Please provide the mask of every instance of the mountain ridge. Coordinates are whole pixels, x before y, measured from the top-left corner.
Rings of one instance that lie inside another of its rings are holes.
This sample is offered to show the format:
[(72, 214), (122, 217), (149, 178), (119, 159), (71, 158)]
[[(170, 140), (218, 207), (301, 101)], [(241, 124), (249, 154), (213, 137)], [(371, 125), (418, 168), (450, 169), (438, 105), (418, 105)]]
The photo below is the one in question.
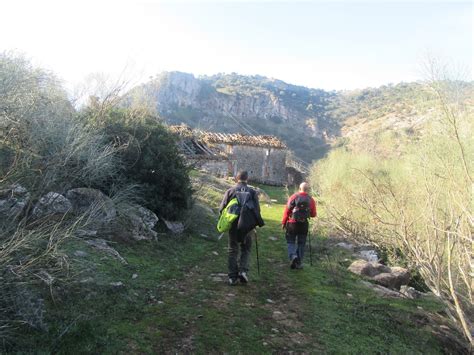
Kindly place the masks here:
[[(161, 72), (149, 81), (134, 88), (126, 94), (127, 105), (144, 104), (156, 111), (165, 122), (171, 124), (185, 123), (191, 127), (218, 132), (275, 135), (282, 139), (295, 154), (307, 162), (323, 157), (331, 147), (346, 141), (350, 138), (353, 142), (364, 141), (365, 132), (375, 133), (373, 127), (383, 130), (417, 131), (420, 124), (430, 117), (428, 114), (434, 105), (435, 96), (420, 82), (391, 84), (376, 88), (369, 88), (357, 90), (329, 91), (290, 84), (278, 79), (258, 75), (248, 76), (235, 73), (197, 76), (187, 72)], [(465, 82), (462, 86), (464, 100), (473, 98), (474, 86), (472, 82)], [(388, 123), (384, 122), (384, 117), (389, 117)], [(419, 121), (413, 117), (424, 118)]]

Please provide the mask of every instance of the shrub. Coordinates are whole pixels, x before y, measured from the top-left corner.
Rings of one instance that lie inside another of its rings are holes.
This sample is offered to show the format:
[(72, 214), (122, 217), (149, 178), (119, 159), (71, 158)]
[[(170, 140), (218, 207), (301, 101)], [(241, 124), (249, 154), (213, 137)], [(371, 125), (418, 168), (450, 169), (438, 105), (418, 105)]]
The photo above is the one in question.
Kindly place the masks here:
[[(104, 135), (110, 143), (121, 147), (118, 156), (121, 162), (121, 166), (119, 174), (106, 184), (98, 187), (107, 192), (122, 185), (132, 184), (140, 186), (144, 205), (159, 215), (171, 219), (178, 219), (190, 204), (192, 191), (188, 168), (179, 152), (174, 136), (153, 116), (145, 112), (122, 108), (112, 108), (106, 111), (99, 126)], [(96, 117), (89, 112), (88, 117)]]
[(2, 136), (0, 147), (1, 156), (0, 163), (0, 181), (4, 184), (19, 183), (27, 187), (33, 195), (34, 199), (45, 193), (53, 190), (62, 192), (73, 186), (90, 186), (115, 175), (117, 171), (117, 160), (113, 157), (118, 147), (105, 143), (103, 135), (76, 119), (74, 110), (54, 75), (40, 69), (34, 68), (23, 58), (5, 54), (0, 54), (0, 108), (0, 129)]

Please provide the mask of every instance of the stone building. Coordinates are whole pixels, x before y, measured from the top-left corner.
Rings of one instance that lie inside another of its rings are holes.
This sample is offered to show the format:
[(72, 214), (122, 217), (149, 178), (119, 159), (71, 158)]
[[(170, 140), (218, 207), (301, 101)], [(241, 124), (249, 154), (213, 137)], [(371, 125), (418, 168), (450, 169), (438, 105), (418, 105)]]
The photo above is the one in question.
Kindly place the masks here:
[(223, 177), (230, 176), (232, 171), (229, 158), (223, 150), (208, 145), (201, 139), (198, 131), (191, 130), (189, 126), (182, 124), (183, 125), (169, 126), (170, 131), (177, 135), (179, 138), (178, 144), (181, 151), (185, 156), (188, 162), (192, 167), (206, 171), (216, 176)]
[(219, 176), (235, 176), (238, 171), (247, 170), (252, 181), (268, 184), (279, 185), (284, 185), (288, 183), (288, 171), (286, 161), (288, 151), (286, 145), (274, 136), (259, 136), (206, 132), (191, 129), (185, 125), (170, 126), (170, 130), (180, 137), (180, 147), (190, 163), (199, 168)]

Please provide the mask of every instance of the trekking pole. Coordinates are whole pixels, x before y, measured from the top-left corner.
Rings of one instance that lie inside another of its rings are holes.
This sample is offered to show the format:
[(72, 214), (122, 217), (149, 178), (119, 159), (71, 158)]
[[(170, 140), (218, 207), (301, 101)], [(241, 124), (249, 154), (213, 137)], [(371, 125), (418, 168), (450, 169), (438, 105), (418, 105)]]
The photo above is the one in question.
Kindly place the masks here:
[(259, 260), (258, 243), (258, 238), (256, 230), (255, 231), (255, 236), (256, 248), (257, 264), (258, 275), (260, 276), (260, 269)]
[(308, 228), (308, 235), (309, 245), (310, 261), (310, 266), (312, 266), (312, 255), (311, 238), (311, 226), (309, 223)]

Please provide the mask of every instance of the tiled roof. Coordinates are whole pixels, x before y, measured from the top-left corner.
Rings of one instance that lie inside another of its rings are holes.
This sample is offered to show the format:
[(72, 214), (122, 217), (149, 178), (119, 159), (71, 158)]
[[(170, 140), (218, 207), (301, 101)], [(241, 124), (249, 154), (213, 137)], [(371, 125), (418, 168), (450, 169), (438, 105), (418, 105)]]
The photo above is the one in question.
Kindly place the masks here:
[(207, 132), (199, 132), (199, 138), (206, 143), (238, 145), (242, 145), (264, 147), (280, 148), (282, 149), (286, 148), (285, 144), (276, 137), (275, 136), (261, 135), (244, 135), (239, 133), (235, 134)]
[(169, 127), (172, 132), (177, 134), (184, 138), (192, 139), (192, 138), (201, 142), (209, 144), (218, 144), (241, 145), (263, 147), (285, 149), (287, 148), (285, 144), (275, 136), (263, 135), (244, 135), (239, 133), (235, 134), (227, 133), (220, 133), (201, 131), (197, 130), (193, 132), (189, 126), (183, 125)]
[(189, 126), (183, 124), (176, 126), (168, 126), (169, 130), (173, 133), (179, 135), (180, 138), (179, 145), (181, 152), (189, 158), (218, 160), (227, 159), (227, 155), (222, 150), (215, 147), (210, 147), (205, 143), (199, 140), (195, 134), (190, 128)]
[(176, 125), (168, 126), (169, 130), (173, 133), (177, 134), (181, 137), (184, 138), (188, 138), (190, 139), (194, 137), (194, 136), (193, 132), (190, 127), (184, 124), (180, 124), (182, 125)]

